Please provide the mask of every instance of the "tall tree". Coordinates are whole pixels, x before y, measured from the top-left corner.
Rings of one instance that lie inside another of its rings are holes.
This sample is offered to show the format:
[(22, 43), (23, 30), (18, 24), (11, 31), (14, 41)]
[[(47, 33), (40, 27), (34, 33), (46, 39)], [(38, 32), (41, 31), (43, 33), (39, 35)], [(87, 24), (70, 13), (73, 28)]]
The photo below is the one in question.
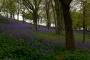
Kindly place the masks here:
[(55, 4), (56, 17), (56, 33), (59, 34), (62, 32), (63, 28), (63, 14), (61, 6), (61, 3), (59, 3), (59, 0), (54, 0)]
[(47, 28), (49, 29), (51, 25), (50, 16), (50, 0), (45, 0), (45, 7), (47, 20), (46, 19), (47, 23)]
[(38, 15), (39, 6), (41, 2), (41, 0), (23, 0), (23, 2), (24, 6), (30, 10), (32, 14), (33, 18), (33, 21), (35, 29), (37, 32), (37, 27)]
[(64, 20), (65, 27), (65, 31), (66, 43), (66, 48), (69, 49), (74, 49), (75, 47), (75, 42), (73, 33), (72, 24), (72, 20), (70, 14), (70, 2), (71, 4), (72, 0), (59, 0), (60, 5), (61, 4), (63, 12)]

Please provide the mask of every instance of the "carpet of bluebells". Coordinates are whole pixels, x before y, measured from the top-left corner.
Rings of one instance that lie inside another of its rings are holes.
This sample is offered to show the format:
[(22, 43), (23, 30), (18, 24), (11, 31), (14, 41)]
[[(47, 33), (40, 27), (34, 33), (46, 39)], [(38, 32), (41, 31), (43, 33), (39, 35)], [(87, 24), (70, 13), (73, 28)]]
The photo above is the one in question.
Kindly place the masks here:
[[(10, 20), (8, 23), (7, 21), (6, 22), (7, 18), (4, 18), (4, 20), (1, 19), (1, 16), (0, 19), (1, 20), (5, 23), (7, 24), (0, 24), (0, 60), (90, 60), (90, 53), (89, 49), (85, 50), (87, 49), (80, 49), (70, 50), (66, 50), (65, 48), (58, 44), (55, 44), (47, 40), (43, 40), (38, 38), (34, 35), (33, 36), (32, 29), (33, 31), (32, 26), (31, 24), (27, 25), (29, 24), (22, 24), (11, 19), (8, 19), (9, 21)], [(42, 26), (38, 26), (39, 30), (38, 28), (38, 32), (54, 32), (54, 29), (52, 28), (51, 27), (49, 31), (46, 27)], [(43, 37), (43, 36), (40, 36), (43, 34), (39, 33), (41, 34), (37, 34), (41, 37)], [(50, 40), (53, 37), (51, 36), (52, 37), (48, 36)], [(45, 35), (44, 34), (44, 38), (46, 36), (47, 38), (47, 35)], [(13, 24), (9, 24), (12, 22), (13, 22)], [(81, 45), (77, 45), (80, 46), (81, 48)], [(17, 24), (18, 23), (20, 24)], [(56, 37), (55, 38), (56, 40)], [(89, 39), (90, 41), (90, 38)]]
[(82, 50), (78, 49), (70, 51), (66, 50), (62, 47), (58, 46), (56, 46), (50, 42), (48, 41), (43, 41), (38, 39), (32, 40), (29, 42), (25, 41), (27, 40), (21, 39), (16, 39), (15, 37), (9, 36), (9, 35), (4, 33), (0, 33), (0, 60), (90, 60), (90, 52), (87, 50)]

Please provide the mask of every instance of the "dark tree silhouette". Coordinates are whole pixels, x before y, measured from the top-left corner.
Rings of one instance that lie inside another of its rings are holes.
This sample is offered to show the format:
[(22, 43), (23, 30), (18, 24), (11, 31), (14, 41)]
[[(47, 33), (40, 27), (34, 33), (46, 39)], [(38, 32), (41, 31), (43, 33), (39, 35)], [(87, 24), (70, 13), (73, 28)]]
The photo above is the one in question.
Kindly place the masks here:
[(69, 49), (74, 49), (75, 47), (75, 42), (73, 33), (72, 24), (72, 20), (70, 14), (70, 4), (72, 0), (59, 0), (59, 2), (62, 6), (63, 14), (64, 18), (65, 30), (66, 43), (66, 48)]

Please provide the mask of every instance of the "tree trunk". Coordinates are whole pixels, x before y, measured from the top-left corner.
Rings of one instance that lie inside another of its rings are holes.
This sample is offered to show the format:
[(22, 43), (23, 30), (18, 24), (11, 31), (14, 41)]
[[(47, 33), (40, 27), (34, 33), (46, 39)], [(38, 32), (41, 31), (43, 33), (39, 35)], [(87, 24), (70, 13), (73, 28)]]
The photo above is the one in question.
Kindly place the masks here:
[(49, 15), (49, 13), (47, 13), (47, 28), (49, 29), (51, 27), (51, 23)]
[(25, 23), (25, 20), (23, 15), (23, 23)]
[(85, 25), (86, 21), (85, 22), (86, 15), (84, 14), (86, 14), (85, 10), (86, 10), (85, 6), (86, 8), (86, 1), (84, 1), (83, 4), (83, 41), (81, 42), (85, 43), (85, 39), (86, 29), (86, 23)]
[(69, 49), (74, 49), (75, 48), (75, 44), (73, 32), (72, 25), (72, 20), (70, 14), (70, 10), (69, 12), (70, 8), (69, 5), (62, 5), (63, 11), (64, 21), (65, 27), (65, 31), (66, 35), (65, 33), (66, 41), (66, 48)]
[(15, 19), (14, 17), (14, 13), (12, 13), (12, 18)]
[(57, 31), (56, 24), (57, 24), (56, 21), (57, 23), (56, 19), (56, 15), (55, 6), (53, 4), (53, 0), (51, 0), (51, 4), (53, 13), (54, 22), (55, 26), (55, 31), (57, 35)]
[(7, 15), (7, 19), (8, 17), (8, 11), (6, 15)]
[(35, 29), (33, 30), (37, 31), (37, 21), (38, 17), (37, 10), (34, 10), (33, 13), (33, 21)]
[(47, 28), (49, 29), (51, 26), (50, 15), (50, 0), (45, 0), (45, 6), (47, 19)]
[(19, 20), (19, 11), (18, 9), (17, 16), (17, 20)]
[(23, 17), (22, 15), (23, 19), (23, 23), (25, 23), (25, 17), (24, 19), (25, 9), (21, 12), (23, 12)]
[(55, 1), (55, 5), (56, 17), (56, 33), (59, 34), (62, 32), (63, 26), (63, 12), (61, 8), (61, 3), (59, 3), (59, 0), (53, 0)]

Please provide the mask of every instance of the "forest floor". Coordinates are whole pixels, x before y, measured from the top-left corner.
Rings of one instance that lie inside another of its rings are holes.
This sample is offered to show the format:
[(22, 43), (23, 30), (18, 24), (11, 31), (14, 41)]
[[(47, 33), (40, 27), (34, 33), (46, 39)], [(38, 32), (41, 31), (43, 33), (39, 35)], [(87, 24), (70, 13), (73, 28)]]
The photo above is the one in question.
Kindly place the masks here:
[[(63, 49), (65, 46), (65, 38), (64, 34), (58, 35), (55, 34), (55, 32), (54, 28), (50, 28), (49, 30), (44, 26), (39, 26), (38, 24), (38, 29), (36, 33), (33, 29), (33, 25), (28, 23), (24, 23), (17, 21), (16, 23), (16, 21), (12, 19), (11, 18), (10, 23), (0, 23), (0, 32), (1, 34), (4, 33), (5, 35), (0, 35), (0, 60), (2, 55), (5, 59), (3, 59), (3, 60), (7, 59), (6, 60), (10, 60), (10, 58), (8, 59), (6, 58), (12, 56), (14, 57), (12, 58), (16, 58), (13, 60), (34, 60), (32, 59), (37, 60), (44, 60), (42, 59), (46, 60), (44, 59), (49, 60), (62, 60), (66, 59), (67, 60), (67, 59), (72, 60), (90, 60), (90, 53), (89, 55), (90, 51), (89, 53), (90, 47), (90, 34), (89, 30), (87, 33), (86, 31), (86, 39), (85, 43), (82, 43), (83, 38), (82, 31), (74, 31), (75, 41), (77, 49), (78, 49), (80, 50), (70, 51), (64, 51), (65, 49), (63, 51)], [(17, 58), (14, 56), (21, 56), (21, 59), (19, 58), (20, 59), (15, 59)], [(53, 58), (54, 57), (58, 58), (57, 59), (53, 59)], [(14, 41), (16, 40), (21, 40), (19, 41)], [(13, 37), (15, 38), (10, 38)], [(53, 55), (53, 57), (51, 56)], [(83, 50), (85, 51), (82, 51)], [(28, 57), (25, 57), (26, 56)], [(37, 57), (38, 56), (40, 57)]]
[[(24, 39), (28, 41), (37, 39), (41, 39), (41, 40), (50, 42), (54, 45), (63, 46), (65, 45), (65, 39), (63, 34), (61, 35), (57, 35), (54, 33), (54, 29), (52, 28), (48, 30), (47, 28), (43, 26), (39, 26), (38, 32), (33, 31), (33, 25), (32, 24), (24, 23), (25, 24), (21, 23), (23, 24), (0, 24), (0, 31), (12, 36), (17, 38), (18, 39)], [(78, 31), (73, 32), (75, 33), (74, 36), (75, 34), (76, 46), (78, 48), (90, 49), (90, 36), (89, 31), (86, 35), (86, 39), (85, 43), (82, 43), (83, 38), (82, 40), (83, 36), (81, 30), (80, 32)]]

